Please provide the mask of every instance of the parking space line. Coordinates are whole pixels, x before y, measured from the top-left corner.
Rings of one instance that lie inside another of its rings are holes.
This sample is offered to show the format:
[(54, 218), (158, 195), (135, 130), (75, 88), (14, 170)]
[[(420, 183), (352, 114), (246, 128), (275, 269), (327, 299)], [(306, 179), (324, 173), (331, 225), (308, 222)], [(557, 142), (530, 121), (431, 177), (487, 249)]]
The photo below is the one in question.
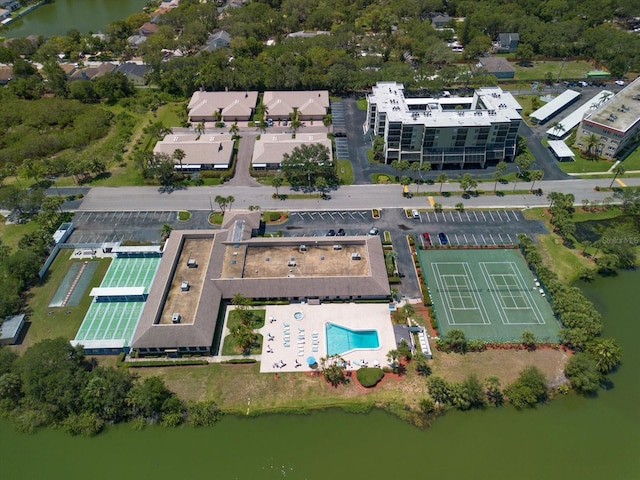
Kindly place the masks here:
[(494, 245), (496, 245), (496, 243), (494, 239), (492, 234), (489, 234), (490, 237), (493, 244)]
[(487, 212), (490, 214), (491, 220), (491, 221), (495, 221), (491, 211)]
[(460, 211), (458, 211), (459, 218), (460, 222), (464, 221), (462, 220), (462, 216)]
[(445, 212), (442, 212), (443, 219), (445, 223), (447, 222), (446, 217), (446, 216)]
[(452, 222), (455, 222), (455, 220), (452, 212), (449, 212), (451, 217)]
[(473, 213), (475, 217), (477, 222), (479, 222), (478, 216), (477, 215), (475, 211)]
[(520, 220), (516, 213), (516, 211), (512, 211), (515, 221), (519, 221)]
[(484, 234), (480, 234), (482, 238), (482, 243), (486, 245), (487, 244), (488, 244), (484, 236)]
[(474, 234), (472, 234), (472, 236), (476, 246), (479, 245), (479, 244)]
[(483, 219), (486, 223), (487, 220), (485, 214), (485, 212), (483, 211), (481, 211)]
[(501, 234), (499, 232), (498, 235), (500, 239), (500, 243), (503, 244), (504, 244), (504, 241)]
[(496, 210), (496, 213), (499, 219), (499, 221), (502, 221), (502, 218), (500, 214), (500, 213), (499, 209), (497, 212)]
[(470, 216), (469, 218), (469, 213), (467, 212), (465, 212), (467, 219), (467, 221), (471, 221)]

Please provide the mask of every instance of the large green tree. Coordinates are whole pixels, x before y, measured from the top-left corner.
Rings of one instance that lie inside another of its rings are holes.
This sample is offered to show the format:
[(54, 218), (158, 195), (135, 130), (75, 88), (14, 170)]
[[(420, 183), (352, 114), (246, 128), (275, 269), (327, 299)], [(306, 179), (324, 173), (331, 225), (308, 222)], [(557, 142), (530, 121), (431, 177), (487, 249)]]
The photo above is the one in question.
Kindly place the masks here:
[(297, 187), (305, 186), (309, 188), (316, 184), (317, 177), (322, 177), (326, 179), (328, 185), (332, 186), (337, 184), (337, 178), (334, 165), (330, 157), (330, 153), (327, 147), (318, 143), (312, 144), (303, 144), (296, 148), (289, 154), (284, 154), (281, 167), (284, 176), (291, 185)]

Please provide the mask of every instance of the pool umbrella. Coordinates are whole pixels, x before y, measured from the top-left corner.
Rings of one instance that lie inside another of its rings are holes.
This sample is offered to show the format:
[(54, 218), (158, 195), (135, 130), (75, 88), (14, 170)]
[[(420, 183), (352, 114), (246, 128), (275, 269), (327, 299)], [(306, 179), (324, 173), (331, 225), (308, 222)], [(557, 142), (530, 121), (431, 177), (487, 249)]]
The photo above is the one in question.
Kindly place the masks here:
[(315, 358), (314, 356), (310, 356), (307, 358), (307, 362), (309, 366), (312, 366), (316, 364), (317, 363)]

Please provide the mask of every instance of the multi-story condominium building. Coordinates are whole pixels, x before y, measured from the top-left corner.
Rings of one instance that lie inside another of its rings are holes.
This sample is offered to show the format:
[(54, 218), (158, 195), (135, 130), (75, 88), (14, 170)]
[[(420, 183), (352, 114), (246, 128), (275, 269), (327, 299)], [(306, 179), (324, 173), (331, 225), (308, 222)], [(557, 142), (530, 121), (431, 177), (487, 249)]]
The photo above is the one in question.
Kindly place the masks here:
[(412, 162), (428, 162), (438, 169), (448, 165), (462, 168), (466, 165), (485, 167), (488, 162), (510, 161), (515, 157), (518, 131), (522, 120), (521, 107), (511, 94), (495, 87), (477, 89), (472, 97), (457, 97), (448, 95), (438, 98), (405, 98), (403, 85), (395, 82), (378, 82), (368, 97), (367, 118), (364, 129), (384, 139), (384, 157), (386, 164), (396, 160), (406, 160)]
[[(622, 157), (640, 141), (640, 77), (618, 93), (609, 101), (585, 116), (581, 122), (576, 135), (576, 144), (583, 150), (589, 150), (593, 153), (607, 158)], [(599, 139), (597, 145), (590, 140)]]

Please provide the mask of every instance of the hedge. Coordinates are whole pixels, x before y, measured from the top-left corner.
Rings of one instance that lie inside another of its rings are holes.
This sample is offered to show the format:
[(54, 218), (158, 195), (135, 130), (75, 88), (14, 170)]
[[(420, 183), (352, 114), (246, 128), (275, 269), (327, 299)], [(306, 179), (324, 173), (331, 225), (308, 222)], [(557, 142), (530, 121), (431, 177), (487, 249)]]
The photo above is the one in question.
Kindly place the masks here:
[(374, 387), (384, 377), (384, 373), (382, 369), (378, 368), (369, 368), (367, 367), (358, 369), (356, 374), (357, 378), (361, 385), (367, 388)]
[(220, 362), (220, 363), (225, 364), (249, 364), (256, 363), (256, 360), (252, 358), (236, 358), (238, 359), (233, 359), (225, 361)]
[(204, 360), (149, 360), (147, 361), (125, 362), (119, 365), (128, 368), (158, 367), (186, 366), (204, 365), (208, 365), (208, 361)]

